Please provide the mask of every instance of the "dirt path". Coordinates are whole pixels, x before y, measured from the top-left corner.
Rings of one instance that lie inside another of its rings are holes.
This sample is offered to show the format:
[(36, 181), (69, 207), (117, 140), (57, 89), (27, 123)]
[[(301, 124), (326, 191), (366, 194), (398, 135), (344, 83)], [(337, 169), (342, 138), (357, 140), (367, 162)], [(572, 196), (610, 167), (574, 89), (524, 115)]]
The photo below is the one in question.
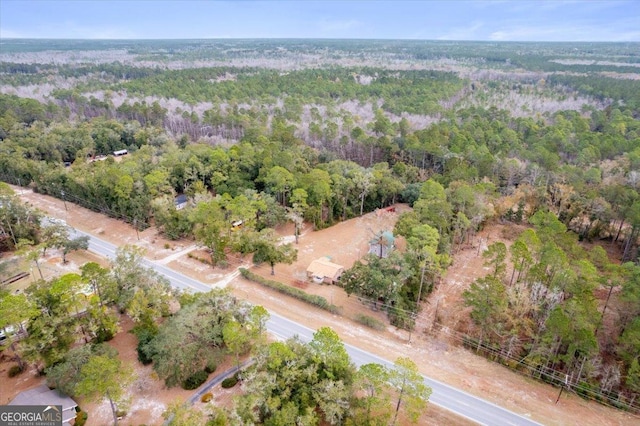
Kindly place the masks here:
[[(128, 225), (68, 203), (69, 210), (65, 210), (62, 202), (53, 198), (24, 191), (22, 197), (48, 214), (65, 220), (73, 226), (116, 244), (136, 244), (146, 249), (147, 256), (208, 284), (227, 283), (238, 296), (313, 328), (326, 325), (335, 329), (344, 341), (389, 359), (404, 356), (411, 357), (419, 366), (422, 373), (478, 396), (544, 424), (594, 426), (640, 424), (639, 418), (592, 402), (587, 402), (572, 394), (564, 394), (558, 405), (554, 404), (559, 390), (524, 377), (452, 344), (446, 335), (431, 336), (425, 332), (430, 329), (437, 305), (439, 318), (453, 326), (462, 319), (458, 303), (461, 292), (477, 277), (485, 273), (477, 246), (471, 244), (455, 256), (455, 262), (420, 314), (418, 332), (413, 333), (410, 344), (408, 332), (389, 326), (382, 332), (376, 332), (340, 316), (328, 314), (295, 300), (267, 290), (238, 276), (236, 270), (238, 266), (250, 266), (249, 259), (231, 258), (227, 269), (214, 269), (187, 255), (197, 253), (193, 241), (172, 242), (164, 239), (152, 228), (139, 233), (140, 240)], [(314, 232), (306, 228), (298, 246), (298, 260), (292, 265), (276, 265), (275, 277), (270, 276), (270, 268), (266, 266), (255, 267), (253, 271), (272, 279), (291, 284), (302, 277), (311, 260), (328, 255), (335, 262), (347, 268), (367, 251), (367, 243), (373, 233), (392, 228), (399, 214), (407, 206), (399, 206), (397, 213), (372, 213), (337, 225), (331, 228)], [(305, 290), (323, 296), (349, 313), (360, 312), (384, 320), (384, 314), (366, 309), (355, 297), (348, 298), (343, 290), (335, 286), (309, 284)], [(464, 420), (445, 411), (432, 409), (434, 415), (430, 424), (465, 424)], [(502, 229), (490, 227), (480, 235), (484, 245), (500, 238)], [(170, 397), (160, 396), (163, 391), (148, 399), (167, 403), (175, 397), (187, 398), (169, 389)], [(286, 226), (279, 230), (280, 235), (292, 237), (292, 226)]]

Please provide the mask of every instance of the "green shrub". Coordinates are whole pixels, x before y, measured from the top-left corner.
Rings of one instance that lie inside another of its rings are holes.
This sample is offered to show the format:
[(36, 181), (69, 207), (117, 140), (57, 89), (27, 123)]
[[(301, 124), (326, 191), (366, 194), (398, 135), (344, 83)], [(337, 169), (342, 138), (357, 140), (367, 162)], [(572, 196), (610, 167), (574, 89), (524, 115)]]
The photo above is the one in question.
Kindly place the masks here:
[(201, 400), (201, 402), (206, 403), (207, 403), (213, 399), (213, 396), (211, 392), (209, 392), (202, 395)]
[(95, 343), (101, 343), (109, 341), (113, 339), (115, 335), (115, 331), (113, 330), (101, 327), (97, 330), (96, 334)]
[(192, 390), (196, 389), (206, 381), (209, 375), (203, 370), (202, 370), (195, 373), (186, 379), (183, 383), (182, 387), (186, 390)]
[(215, 361), (209, 361), (205, 367), (204, 371), (208, 374), (210, 374), (214, 372), (217, 368), (217, 363), (216, 365)]
[(81, 411), (80, 411), (76, 414), (74, 426), (84, 426), (88, 418), (88, 416), (87, 412)]
[(249, 280), (260, 284), (297, 299), (305, 302), (332, 313), (339, 313), (340, 308), (330, 303), (323, 297), (309, 294), (297, 288), (289, 286), (279, 282), (266, 279), (260, 276), (255, 274), (244, 268), (240, 268), (240, 271), (243, 277)]
[(158, 332), (158, 326), (152, 321), (144, 321), (134, 327), (131, 331), (138, 339), (138, 346), (135, 348), (138, 352), (138, 360), (144, 365), (151, 364), (153, 355), (151, 352), (149, 342), (151, 342)]
[(137, 351), (138, 357), (139, 362), (145, 365), (152, 363), (152, 358), (145, 349), (144, 345), (142, 345), (139, 343), (137, 347)]
[(370, 328), (381, 331), (385, 329), (385, 324), (382, 322), (372, 317), (362, 314), (357, 314), (355, 318), (356, 322), (357, 322)]
[(144, 365), (149, 365), (152, 361), (152, 354), (150, 350), (149, 342), (155, 337), (156, 330), (144, 327), (139, 327), (134, 332), (138, 339), (138, 344), (136, 348), (139, 362), (140, 362)]
[(8, 371), (8, 377), (12, 378), (22, 373), (23, 372), (23, 368), (22, 367), (18, 365), (13, 365)]
[(223, 380), (221, 384), (222, 388), (231, 388), (235, 386), (238, 382), (238, 377), (234, 375)]

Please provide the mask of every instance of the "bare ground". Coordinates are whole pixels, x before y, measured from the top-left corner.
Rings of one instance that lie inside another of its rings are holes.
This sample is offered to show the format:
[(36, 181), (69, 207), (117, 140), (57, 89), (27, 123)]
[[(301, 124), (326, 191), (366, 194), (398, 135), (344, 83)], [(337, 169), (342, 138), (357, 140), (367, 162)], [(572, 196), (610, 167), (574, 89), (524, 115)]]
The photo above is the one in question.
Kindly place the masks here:
[[(640, 424), (637, 417), (565, 393), (556, 406), (557, 389), (522, 376), (453, 344), (445, 333), (433, 337), (429, 333), (437, 305), (439, 318), (454, 328), (463, 318), (458, 303), (462, 291), (476, 278), (486, 273), (476, 244), (489, 244), (499, 239), (507, 242), (500, 227), (490, 226), (471, 244), (456, 254), (454, 264), (448, 271), (441, 283), (423, 306), (417, 332), (413, 333), (410, 343), (408, 332), (389, 326), (382, 332), (377, 332), (337, 315), (332, 315), (238, 277), (236, 267), (249, 264), (248, 259), (231, 258), (228, 269), (213, 268), (187, 256), (188, 251), (195, 249), (193, 241), (170, 242), (164, 239), (152, 228), (141, 232), (139, 242), (134, 230), (127, 225), (69, 203), (66, 211), (61, 201), (24, 190), (22, 197), (51, 215), (64, 219), (73, 226), (116, 244), (137, 244), (147, 249), (147, 257), (166, 264), (208, 284), (227, 283), (238, 296), (313, 328), (326, 325), (335, 329), (344, 341), (389, 359), (401, 356), (411, 357), (419, 366), (422, 373), (545, 424), (556, 425), (619, 425)], [(298, 261), (291, 265), (277, 265), (275, 277), (269, 276), (270, 268), (261, 266), (253, 270), (266, 277), (290, 283), (299, 278), (311, 260), (328, 254), (333, 261), (348, 267), (365, 252), (372, 231), (392, 228), (398, 214), (374, 212), (321, 231), (305, 229), (298, 245), (299, 252)], [(156, 393), (140, 395), (133, 391), (131, 416), (141, 413), (132, 424), (142, 423), (145, 414), (147, 424), (154, 424), (159, 409), (152, 401), (164, 404), (177, 398), (186, 398), (185, 391), (166, 390), (158, 383)], [(352, 297), (347, 297), (343, 290), (336, 286), (309, 284), (306, 291), (322, 295), (348, 313), (358, 311), (383, 319), (382, 313), (369, 310)], [(431, 404), (420, 424), (467, 424), (465, 420)], [(124, 332), (112, 344), (122, 344), (122, 351), (126, 359), (135, 360), (135, 337)], [(24, 374), (6, 382), (8, 388), (25, 389), (32, 386)], [(291, 227), (284, 227), (279, 233), (291, 236)], [(2, 402), (6, 400), (3, 389)], [(7, 368), (4, 362), (1, 369)]]

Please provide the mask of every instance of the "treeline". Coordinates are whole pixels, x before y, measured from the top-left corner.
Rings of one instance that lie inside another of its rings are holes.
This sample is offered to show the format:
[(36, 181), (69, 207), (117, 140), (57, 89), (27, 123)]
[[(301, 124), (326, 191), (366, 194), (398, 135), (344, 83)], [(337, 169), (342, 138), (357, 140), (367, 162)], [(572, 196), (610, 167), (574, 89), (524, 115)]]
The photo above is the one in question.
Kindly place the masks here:
[(0, 253), (5, 252), (14, 251), (19, 248), (19, 241), (30, 241), (36, 243), (40, 243), (41, 229), (41, 214), (35, 210), (23, 204), (13, 192), (9, 186), (2, 182), (0, 185)]
[[(284, 95), (302, 97), (308, 102), (345, 101), (357, 99), (366, 102), (370, 101), (375, 103), (380, 98), (385, 100), (383, 108), (398, 114), (402, 112), (421, 114), (429, 114), (441, 111), (438, 101), (446, 99), (454, 94), (463, 87), (464, 82), (452, 73), (432, 71), (392, 71), (380, 69), (360, 68), (336, 68), (293, 71), (284, 73), (276, 71), (260, 69), (225, 67), (227, 68), (204, 68), (167, 71), (151, 77), (139, 79), (119, 84), (115, 89), (122, 89), (131, 94), (146, 96), (150, 95), (178, 99), (188, 103), (216, 101), (230, 101), (251, 103), (259, 100), (270, 103)], [(366, 84), (361, 84), (356, 77), (362, 74), (372, 80)], [(225, 78), (228, 74), (232, 75), (231, 79)]]
[(4, 139), (13, 126), (22, 123), (29, 125), (36, 121), (47, 121), (46, 106), (35, 100), (20, 97), (12, 95), (0, 95), (0, 117), (2, 117), (0, 124), (0, 138)]
[[(292, 208), (294, 201), (301, 206), (301, 215), (321, 227), (399, 201), (416, 201), (420, 183), (430, 176), (446, 187), (457, 180), (471, 183), (488, 180), (499, 194), (511, 194), (519, 188), (531, 187), (534, 205), (550, 205), (565, 224), (587, 239), (616, 235), (609, 225), (613, 220), (628, 219), (627, 207), (634, 199), (640, 125), (630, 112), (613, 109), (592, 112), (590, 120), (575, 112), (562, 112), (554, 115), (549, 123), (529, 118), (511, 118), (505, 111), (477, 109), (460, 110), (457, 115), (423, 130), (412, 132), (400, 122), (392, 123), (382, 114), (377, 115), (369, 135), (356, 126), (345, 142), (325, 147), (326, 151), (311, 149), (295, 136), (294, 129), (283, 120), (273, 120), (270, 129), (248, 127), (241, 143), (228, 148), (191, 144), (182, 137), (175, 143), (161, 129), (152, 126), (162, 115), (162, 110), (157, 104), (130, 114), (147, 114), (146, 127), (138, 121), (121, 122), (99, 118), (74, 125), (37, 121), (45, 116), (44, 107), (34, 101), (5, 96), (0, 98), (3, 114), (0, 118), (0, 126), (5, 135), (0, 161), (4, 178), (12, 183), (25, 185), (33, 182), (37, 190), (76, 201), (88, 207), (143, 224), (149, 224), (152, 200), (187, 192), (192, 198), (196, 193), (227, 194), (234, 198), (248, 190), (276, 199), (281, 207)], [(127, 148), (132, 154), (121, 162), (111, 160), (90, 162), (97, 155), (105, 155)], [(603, 169), (599, 162), (614, 159), (625, 153), (626, 158), (617, 168)], [(616, 198), (623, 188), (625, 195), (621, 204)], [(64, 168), (64, 162), (75, 162), (71, 168)]]
[(21, 63), (0, 62), (0, 74), (35, 74), (43, 70), (50, 68), (52, 66)]
[[(578, 244), (578, 236), (566, 228), (553, 213), (539, 211), (527, 220), (534, 227), (520, 233), (509, 248), (502, 242), (492, 243), (483, 254), (490, 271), (488, 275), (475, 281), (463, 294), (466, 306), (472, 307), (470, 315), (475, 327), (473, 348), (501, 360), (510, 366), (545, 380), (566, 375), (565, 385), (592, 399), (596, 391), (611, 404), (625, 408), (632, 404), (640, 388), (640, 370), (638, 366), (640, 327), (640, 312), (638, 279), (640, 268), (631, 262), (622, 265), (610, 261), (604, 249), (598, 245), (587, 251)], [(595, 294), (598, 290), (607, 294), (605, 304), (599, 306)]]
[(618, 64), (638, 64), (637, 43), (592, 43), (504, 42), (438, 41), (388, 40), (311, 40), (278, 39), (274, 40), (114, 40), (107, 41), (71, 40), (59, 41), (53, 40), (5, 41), (5, 52), (41, 52), (49, 50), (58, 51), (103, 51), (123, 49), (143, 60), (153, 60), (157, 62), (206, 60), (217, 59), (222, 61), (251, 58), (295, 58), (305, 54), (319, 55), (324, 59), (376, 58), (383, 57), (389, 60), (435, 60), (449, 58), (461, 61), (481, 61), (493, 65), (516, 66), (535, 71), (568, 71), (583, 72), (623, 69), (619, 72), (635, 72), (632, 66), (623, 67), (606, 64), (595, 64), (596, 68), (578, 63), (574, 65), (565, 65), (549, 61), (555, 59), (586, 61), (608, 61), (613, 56)]
[[(640, 95), (637, 80), (599, 76), (552, 75), (548, 79), (549, 83), (569, 86), (581, 93), (603, 99), (612, 99), (620, 102), (621, 105), (624, 105), (634, 112), (635, 117), (640, 116)], [(635, 68), (635, 72), (639, 72), (640, 68)]]

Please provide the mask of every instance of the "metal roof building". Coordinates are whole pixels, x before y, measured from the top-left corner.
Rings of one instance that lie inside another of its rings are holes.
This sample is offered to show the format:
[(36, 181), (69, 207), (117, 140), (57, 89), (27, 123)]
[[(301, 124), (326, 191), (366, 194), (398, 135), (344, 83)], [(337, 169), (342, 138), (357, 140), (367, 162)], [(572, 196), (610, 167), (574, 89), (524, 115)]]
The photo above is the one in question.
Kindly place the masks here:
[(331, 262), (329, 258), (325, 257), (322, 257), (311, 262), (311, 263), (307, 269), (307, 276), (317, 283), (325, 282), (331, 284), (335, 283), (340, 277), (344, 271), (344, 266)]
[(54, 389), (49, 389), (49, 387), (43, 384), (43, 385), (19, 393), (8, 405), (32, 405), (53, 406), (58, 405), (62, 406), (62, 415), (63, 425), (69, 426), (71, 421), (76, 418), (76, 411), (77, 403), (69, 397)]

